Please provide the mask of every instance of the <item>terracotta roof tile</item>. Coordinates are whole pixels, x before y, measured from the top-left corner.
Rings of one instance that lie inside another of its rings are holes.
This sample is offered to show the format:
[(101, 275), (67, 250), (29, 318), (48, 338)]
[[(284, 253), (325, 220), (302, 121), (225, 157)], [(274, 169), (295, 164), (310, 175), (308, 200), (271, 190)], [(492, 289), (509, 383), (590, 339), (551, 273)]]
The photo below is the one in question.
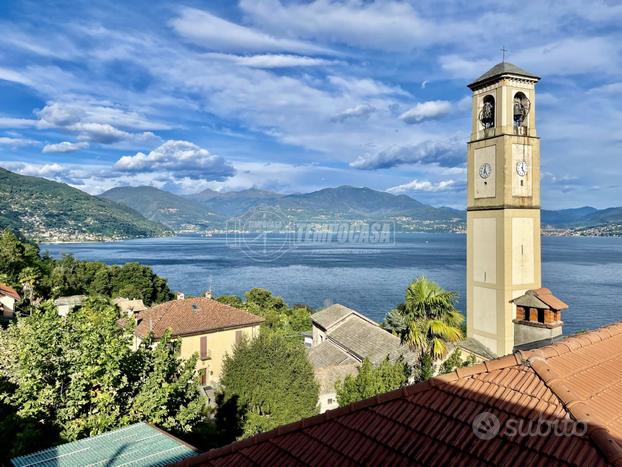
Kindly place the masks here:
[(10, 286), (6, 284), (0, 284), (0, 294), (2, 294), (13, 298), (16, 300), (20, 300), (20, 296), (17, 291)]
[(265, 320), (258, 316), (208, 298), (190, 298), (182, 300), (174, 300), (160, 304), (139, 313), (137, 317), (138, 322), (135, 333), (142, 338), (146, 337), (151, 330), (156, 338), (161, 338), (167, 329), (171, 329), (174, 336), (182, 336), (214, 331), (223, 329), (241, 327), (260, 324)]
[[(215, 465), (244, 463), (249, 459), (260, 465), (331, 464), (423, 464), (460, 465), (486, 463), (501, 465), (565, 465), (622, 465), (622, 322), (611, 327), (578, 336), (542, 349), (514, 354), (405, 388), (350, 405), (273, 431), (184, 461), (178, 465)], [(523, 423), (542, 421), (582, 421), (590, 428), (587, 434), (531, 436), (527, 433), (512, 433), (508, 425), (509, 419)], [(476, 438), (472, 426), (473, 420), (483, 412), (493, 413), (502, 425), (499, 433), (490, 440)]]

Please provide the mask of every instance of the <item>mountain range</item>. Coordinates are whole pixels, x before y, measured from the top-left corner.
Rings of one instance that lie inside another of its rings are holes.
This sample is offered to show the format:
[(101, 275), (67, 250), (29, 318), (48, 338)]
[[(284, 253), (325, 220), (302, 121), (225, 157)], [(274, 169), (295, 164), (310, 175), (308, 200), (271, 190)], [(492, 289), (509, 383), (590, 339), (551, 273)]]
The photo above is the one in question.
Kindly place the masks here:
[(161, 224), (147, 219), (123, 204), (119, 204), (106, 199), (93, 196), (64, 184), (37, 177), (19, 175), (4, 169), (0, 168), (0, 229), (7, 228), (17, 231), (28, 237), (39, 240), (92, 240), (149, 237), (171, 234), (170, 229)]
[(208, 190), (193, 195), (179, 196), (150, 187), (120, 187), (101, 193), (101, 197), (121, 203), (143, 214), (149, 219), (160, 222), (176, 230), (200, 230), (206, 225), (205, 220), (209, 219), (211, 227), (215, 229), (225, 228), (227, 222), (245, 214), (251, 209), (268, 206), (290, 221), (317, 222), (387, 220), (399, 223), (402, 230), (432, 231), (459, 231), (463, 229), (465, 216), (463, 211), (445, 207), (435, 207), (424, 204), (406, 195), (396, 195), (371, 189), (346, 186), (324, 189), (310, 193), (286, 195), (255, 189), (224, 193)]
[[(113, 188), (96, 197), (64, 184), (36, 177), (18, 175), (0, 167), (0, 228), (11, 228), (37, 240), (94, 240), (159, 236), (183, 232), (205, 232), (225, 230), (250, 210), (267, 207), (278, 210), (288, 221), (326, 223), (337, 221), (360, 221), (387, 220), (395, 223), (400, 231), (427, 231), (462, 232), (465, 227), (465, 211), (446, 207), (434, 207), (420, 202), (406, 195), (396, 195), (363, 187), (343, 186), (323, 189), (309, 193), (287, 195), (256, 189), (228, 192), (208, 190), (189, 195), (179, 195), (148, 186)], [(542, 228), (556, 230), (564, 234), (593, 235), (622, 235), (622, 207), (599, 209), (588, 207), (559, 210), (541, 210)]]
[[(264, 190), (252, 189), (230, 192), (219, 192), (208, 189), (192, 195), (176, 195), (151, 187), (119, 187), (102, 193), (101, 197), (116, 201), (144, 214), (147, 218), (164, 224), (177, 231), (184, 230), (225, 229), (227, 221), (243, 215), (251, 209), (266, 206), (278, 210), (290, 220), (316, 222), (341, 221), (390, 220), (397, 223), (400, 229), (406, 231), (464, 231), (466, 215), (464, 211), (446, 207), (434, 207), (420, 202), (406, 195), (396, 195), (363, 187), (343, 186), (323, 189), (309, 193), (285, 195)], [(573, 230), (591, 229), (597, 226), (617, 226), (622, 223), (622, 207), (603, 209), (588, 207), (558, 210), (541, 210), (542, 228)]]

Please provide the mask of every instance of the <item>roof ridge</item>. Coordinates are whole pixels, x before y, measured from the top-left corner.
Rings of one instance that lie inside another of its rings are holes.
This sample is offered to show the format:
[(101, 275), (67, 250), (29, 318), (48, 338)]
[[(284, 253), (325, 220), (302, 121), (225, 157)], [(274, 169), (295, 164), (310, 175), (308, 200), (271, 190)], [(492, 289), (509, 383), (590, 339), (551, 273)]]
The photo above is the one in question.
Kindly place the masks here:
[(375, 405), (381, 404), (412, 395), (416, 393), (432, 389), (431, 379), (427, 381), (407, 386), (352, 403), (343, 407), (339, 407), (333, 410), (329, 410), (323, 413), (278, 427), (272, 430), (258, 434), (249, 438), (239, 441), (235, 441), (222, 447), (213, 449), (194, 457), (183, 460), (177, 465), (181, 466), (188, 465), (186, 466), (194, 465), (203, 461), (228, 453), (232, 451), (232, 446), (235, 445), (237, 451), (256, 444), (265, 440), (269, 440), (273, 435), (284, 435), (292, 432), (311, 427), (346, 414)]
[[(167, 311), (171, 310), (170, 309), (170, 301), (157, 305), (153, 308), (149, 308), (144, 311), (148, 311), (148, 317), (150, 321), (149, 324), (148, 333), (153, 333), (154, 328), (164, 317)], [(152, 314), (155, 314), (154, 308), (156, 312), (161, 310), (159, 316), (154, 323)], [(160, 307), (162, 305), (169, 305), (165, 307), (164, 306)], [(158, 311), (158, 306), (160, 309)]]
[(524, 364), (524, 361), (519, 352), (489, 360), (467, 367), (462, 367), (445, 374), (434, 377), (430, 379), (434, 384), (439, 383), (446, 383), (455, 381), (461, 378), (467, 377), (502, 369)]
[(534, 355), (527, 360), (536, 375), (537, 375), (546, 387), (558, 398), (569, 415), (578, 423), (585, 424), (587, 431), (589, 437), (607, 460), (609, 462), (614, 465), (622, 465), (622, 446), (611, 434), (606, 426), (600, 421), (598, 417), (592, 414), (584, 399), (580, 398), (566, 383), (561, 377), (549, 364), (546, 357), (539, 355)]
[(546, 359), (553, 357), (562, 355), (571, 352), (580, 348), (584, 348), (616, 336), (622, 333), (622, 321), (610, 324), (593, 330), (568, 336), (559, 342), (528, 351), (518, 351), (524, 360), (528, 360), (533, 356), (540, 356)]

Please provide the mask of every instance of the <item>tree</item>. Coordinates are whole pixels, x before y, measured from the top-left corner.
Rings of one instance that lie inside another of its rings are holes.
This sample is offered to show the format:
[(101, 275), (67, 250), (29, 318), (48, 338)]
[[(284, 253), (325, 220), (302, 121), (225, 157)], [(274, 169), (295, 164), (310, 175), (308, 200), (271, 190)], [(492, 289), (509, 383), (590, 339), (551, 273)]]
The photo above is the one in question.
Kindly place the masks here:
[[(35, 425), (27, 424), (14, 435), (19, 439), (36, 440), (35, 446), (40, 449), (61, 442), (71, 441), (100, 433), (138, 421), (148, 421), (179, 434), (191, 431), (202, 415), (204, 403), (198, 391), (193, 360), (183, 361), (179, 359), (179, 343), (167, 335), (156, 344), (148, 338), (135, 353), (131, 350), (132, 326), (120, 327), (118, 311), (104, 297), (89, 298), (81, 308), (65, 317), (60, 317), (51, 301), (45, 302), (28, 316), (19, 318), (0, 334), (0, 375), (12, 389), (0, 393), (0, 402), (11, 408), (16, 420), (36, 421)], [(24, 452), (12, 452), (16, 455)]]
[[(455, 307), (457, 298), (454, 292), (446, 291), (437, 284), (423, 277), (419, 277), (406, 288), (405, 303), (396, 308), (397, 311), (392, 311), (385, 321), (385, 325), (392, 326), (399, 331), (402, 341), (407, 343), (422, 354), (428, 354), (434, 359), (438, 359), (447, 353), (447, 343), (456, 342), (462, 338), (461, 323), (465, 320)], [(399, 314), (403, 316), (404, 321), (400, 323)], [(406, 324), (405, 328), (400, 324)]]
[(464, 367), (472, 365), (476, 362), (476, 358), (472, 355), (470, 355), (464, 360), (460, 349), (455, 349), (453, 353), (442, 363), (439, 369), (439, 374), (443, 374), (448, 373), (458, 368)]
[(225, 442), (230, 441), (240, 436), (245, 437), (317, 414), (318, 385), (314, 377), (313, 367), (309, 361), (304, 347), (300, 340), (289, 338), (279, 333), (263, 331), (258, 338), (251, 340), (244, 339), (236, 346), (232, 355), (225, 358), (221, 377), (222, 393), (218, 398), (216, 422)]
[(36, 267), (28, 266), (23, 268), (19, 274), (18, 279), (21, 285), (24, 292), (28, 294), (28, 299), (31, 305), (33, 304), (35, 295), (36, 295), (36, 290), (39, 284), (41, 277), (40, 271)]
[(291, 307), (280, 297), (274, 295), (268, 290), (261, 288), (253, 288), (245, 293), (245, 301), (234, 295), (224, 295), (217, 298), (218, 301), (239, 308), (244, 309), (265, 319), (262, 328), (277, 331), (287, 334), (299, 334), (305, 331), (311, 330), (311, 317), (312, 309), (306, 305), (301, 304), (297, 304)]
[(356, 376), (350, 375), (345, 378), (343, 382), (336, 382), (337, 401), (341, 407), (356, 401), (364, 399), (399, 388), (407, 383), (411, 374), (409, 366), (402, 360), (391, 362), (388, 358), (375, 367), (367, 358), (365, 358)]

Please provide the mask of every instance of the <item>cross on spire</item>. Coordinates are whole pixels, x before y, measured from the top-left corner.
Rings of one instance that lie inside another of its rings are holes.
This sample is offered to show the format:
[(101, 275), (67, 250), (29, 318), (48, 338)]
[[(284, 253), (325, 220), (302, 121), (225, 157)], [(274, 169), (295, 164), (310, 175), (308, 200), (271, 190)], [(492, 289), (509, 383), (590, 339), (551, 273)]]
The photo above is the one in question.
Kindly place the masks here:
[(503, 45), (502, 48), (500, 50), (502, 53), (502, 62), (505, 62), (505, 58), (506, 54), (508, 51)]

